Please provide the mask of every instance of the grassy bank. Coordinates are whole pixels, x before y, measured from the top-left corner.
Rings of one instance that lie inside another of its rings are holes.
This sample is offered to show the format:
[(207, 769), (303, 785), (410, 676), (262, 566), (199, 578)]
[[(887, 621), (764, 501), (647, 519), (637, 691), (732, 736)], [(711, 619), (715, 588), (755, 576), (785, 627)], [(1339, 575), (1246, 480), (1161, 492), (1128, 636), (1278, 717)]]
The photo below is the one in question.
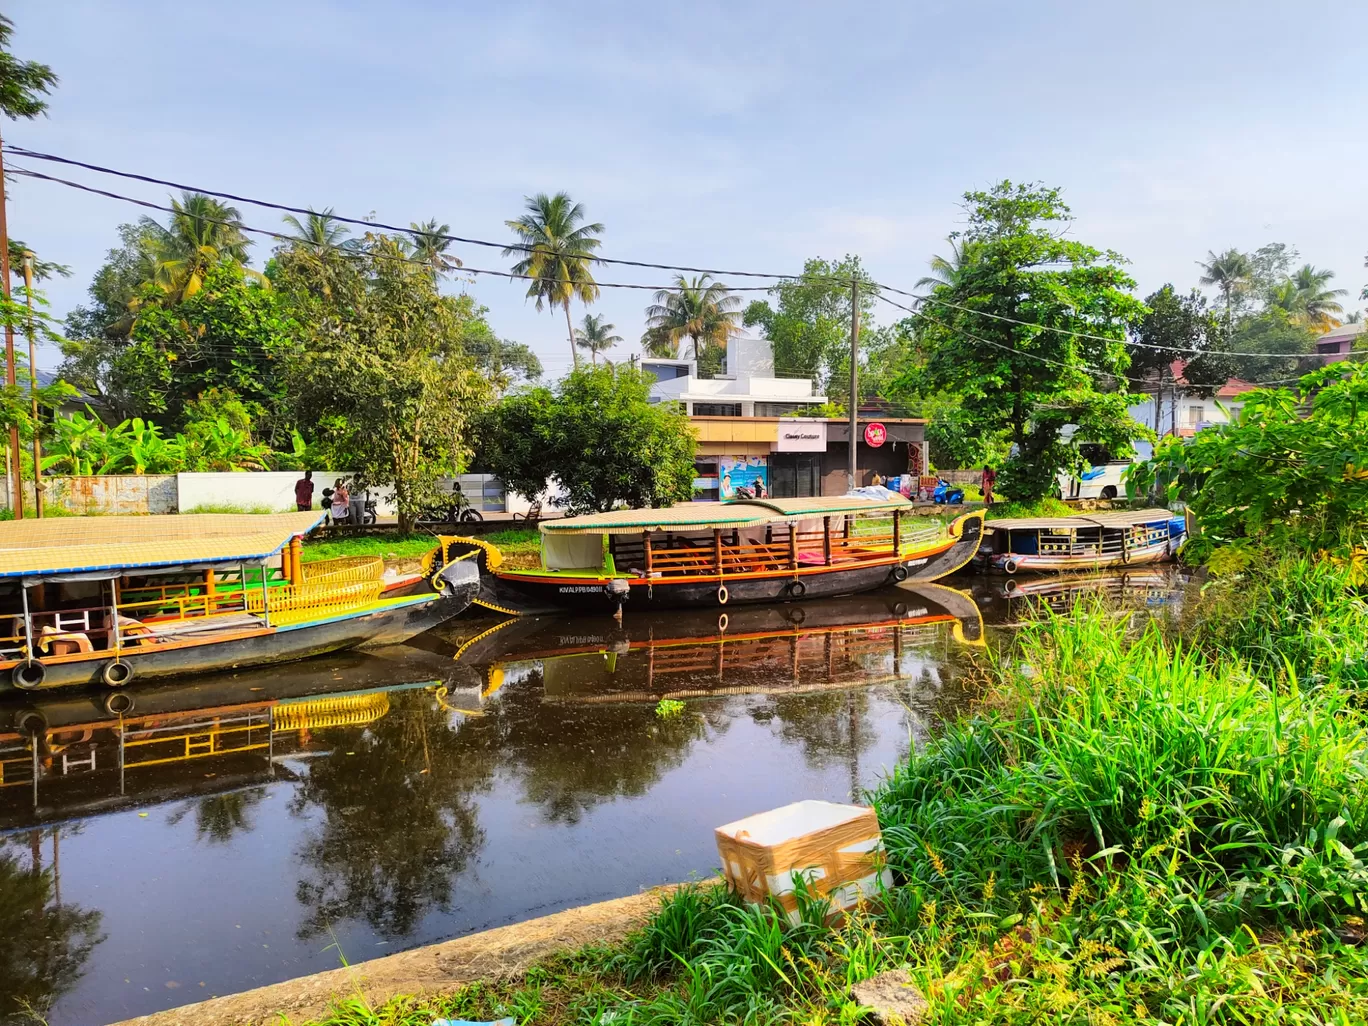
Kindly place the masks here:
[[(349, 556), (376, 555), (392, 560), (418, 559), (436, 546), (433, 534), (417, 532), (408, 534), (382, 533), (335, 538), (324, 538), (306, 541), (302, 559), (306, 562)], [(535, 559), (539, 551), (539, 535), (535, 529), (510, 529), (480, 536), (495, 545), (510, 559)]]
[(855, 1023), (861, 1014), (847, 995), (850, 984), (887, 968), (906, 967), (929, 1000), (931, 1023), (1359, 1023), (1368, 1007), (1368, 756), (1364, 710), (1368, 609), (1352, 588), (1353, 567), (1286, 560), (1212, 583), (1175, 624), (1093, 606), (1031, 624), (985, 673), (985, 689), (968, 714), (946, 727), (872, 794), (898, 885), (878, 907), (827, 929), (822, 903), (808, 902), (800, 926), (787, 929), (765, 909), (741, 906), (718, 887), (689, 887), (668, 897), (647, 927), (618, 948), (570, 954), (506, 984), (467, 987), (445, 998), (370, 1009), (355, 1001), (327, 1023), (428, 1023), (434, 1015), (479, 1019), (511, 1014), (521, 1023)]

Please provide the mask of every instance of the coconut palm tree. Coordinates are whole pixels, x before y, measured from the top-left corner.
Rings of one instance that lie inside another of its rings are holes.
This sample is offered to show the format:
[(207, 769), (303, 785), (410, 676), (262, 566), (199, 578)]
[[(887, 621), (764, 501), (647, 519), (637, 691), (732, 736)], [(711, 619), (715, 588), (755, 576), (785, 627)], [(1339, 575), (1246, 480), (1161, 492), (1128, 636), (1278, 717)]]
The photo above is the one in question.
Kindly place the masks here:
[(429, 266), (436, 276), (442, 276), (463, 265), (459, 258), (446, 254), (452, 243), (446, 236), (450, 234), (450, 226), (446, 224), (439, 224), (435, 218), (421, 224), (411, 221), (413, 255), (414, 259)]
[(1235, 298), (1248, 289), (1253, 268), (1252, 263), (1247, 255), (1232, 247), (1220, 255), (1209, 250), (1207, 262), (1198, 262), (1203, 271), (1198, 281), (1203, 285), (1216, 287), (1222, 296), (1225, 304), (1227, 321), (1231, 317)]
[(725, 285), (712, 279), (707, 273), (688, 279), (682, 274), (676, 276), (674, 288), (656, 291), (653, 304), (646, 309), (647, 330), (642, 339), (643, 348), (655, 355), (674, 355), (670, 352), (685, 337), (692, 341), (694, 359), (701, 362), (708, 350), (724, 347), (728, 339), (740, 331), (741, 302)]
[(179, 199), (172, 198), (173, 215), (169, 226), (163, 228), (155, 243), (156, 268), (153, 281), (175, 301), (188, 298), (198, 291), (208, 270), (226, 258), (245, 265), (250, 241), (241, 228), (241, 215), (237, 209), (205, 194), (185, 192)]
[(932, 273), (919, 279), (916, 283), (915, 288), (933, 290), (938, 287), (954, 285), (967, 268), (976, 261), (980, 244), (968, 239), (958, 239), (952, 236), (946, 239), (951, 249), (951, 256), (947, 258), (936, 254), (931, 257), (929, 264)]
[(605, 323), (602, 316), (585, 314), (579, 328), (575, 329), (575, 341), (578, 346), (590, 352), (592, 361), (596, 366), (598, 353), (607, 351), (624, 340), (621, 336), (614, 334), (616, 327), (611, 323)]
[(1318, 269), (1307, 263), (1296, 271), (1290, 279), (1296, 290), (1301, 314), (1307, 323), (1327, 329), (1338, 323), (1337, 316), (1343, 313), (1343, 308), (1336, 298), (1348, 294), (1346, 289), (1327, 289), (1328, 282), (1335, 276), (1333, 271)]
[(294, 229), (293, 239), (300, 245), (318, 255), (332, 249), (355, 250), (358, 245), (357, 240), (349, 238), (349, 228), (335, 217), (331, 206), (317, 213), (311, 207), (303, 222), (293, 215), (284, 215), (283, 222)]
[(528, 275), (530, 282), (526, 296), (534, 299), (538, 311), (545, 305), (563, 307), (574, 365), (578, 368), (578, 351), (570, 318), (570, 303), (575, 297), (587, 304), (598, 298), (600, 291), (589, 270), (595, 261), (594, 254), (601, 244), (598, 234), (604, 231), (602, 223), (585, 223), (584, 207), (562, 192), (550, 197), (544, 193), (525, 198), (525, 212), (520, 218), (505, 222), (518, 238), (518, 243), (503, 250), (505, 256), (515, 255), (520, 257), (513, 267), (514, 274)]

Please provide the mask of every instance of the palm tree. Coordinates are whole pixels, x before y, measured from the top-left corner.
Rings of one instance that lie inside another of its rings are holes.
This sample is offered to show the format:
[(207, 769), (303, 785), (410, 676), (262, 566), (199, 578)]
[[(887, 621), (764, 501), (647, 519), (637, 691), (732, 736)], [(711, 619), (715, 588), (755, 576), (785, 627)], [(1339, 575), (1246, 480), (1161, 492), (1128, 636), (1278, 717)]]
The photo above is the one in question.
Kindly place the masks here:
[(653, 304), (646, 309), (647, 330), (642, 339), (643, 348), (655, 355), (674, 355), (668, 351), (675, 348), (683, 338), (692, 340), (694, 359), (701, 361), (707, 349), (724, 347), (729, 339), (740, 330), (740, 299), (731, 293), (725, 285), (715, 281), (707, 273), (691, 278), (677, 274), (674, 288), (656, 291)]
[(1198, 279), (1202, 285), (1215, 286), (1224, 299), (1227, 321), (1231, 316), (1235, 297), (1248, 289), (1253, 269), (1252, 263), (1247, 255), (1232, 247), (1220, 255), (1209, 250), (1207, 262), (1198, 262), (1204, 272)]
[(170, 225), (164, 228), (155, 245), (156, 268), (153, 280), (175, 301), (188, 298), (199, 290), (208, 271), (226, 258), (245, 265), (250, 242), (241, 228), (241, 215), (237, 209), (207, 195), (187, 192), (172, 201), (173, 214)]
[(504, 256), (517, 255), (521, 258), (513, 267), (514, 273), (531, 278), (526, 296), (536, 300), (536, 309), (540, 311), (545, 304), (564, 308), (573, 362), (578, 368), (578, 353), (570, 318), (570, 302), (577, 297), (586, 305), (599, 297), (600, 290), (589, 271), (601, 242), (597, 235), (605, 230), (601, 223), (585, 224), (584, 208), (562, 192), (550, 197), (543, 193), (526, 198), (523, 217), (505, 222), (518, 238), (519, 243), (503, 250)]
[(1296, 290), (1301, 314), (1309, 324), (1328, 329), (1338, 323), (1337, 316), (1343, 313), (1343, 307), (1335, 298), (1348, 294), (1346, 289), (1330, 289), (1326, 287), (1334, 275), (1333, 271), (1318, 269), (1308, 263), (1296, 271), (1290, 279)]
[(331, 206), (317, 213), (311, 207), (303, 222), (293, 215), (284, 215), (283, 222), (295, 230), (293, 238), (298, 244), (318, 255), (332, 249), (353, 250), (357, 248), (357, 240), (349, 238), (349, 228), (335, 217)]
[(602, 316), (585, 314), (580, 327), (575, 330), (575, 341), (578, 346), (589, 351), (594, 364), (597, 364), (597, 354), (608, 350), (623, 341), (622, 337), (613, 333), (616, 329), (613, 323), (605, 323)]
[(413, 259), (430, 266), (436, 276), (441, 276), (456, 268), (463, 266), (461, 259), (446, 254), (451, 245), (451, 240), (446, 237), (450, 232), (450, 226), (446, 224), (439, 224), (435, 218), (421, 224), (411, 221), (413, 240)]
[(933, 254), (929, 262), (932, 273), (919, 279), (914, 288), (933, 290), (938, 287), (953, 285), (977, 259), (980, 244), (968, 239), (961, 240), (952, 236), (946, 239), (951, 248), (951, 256), (948, 258)]

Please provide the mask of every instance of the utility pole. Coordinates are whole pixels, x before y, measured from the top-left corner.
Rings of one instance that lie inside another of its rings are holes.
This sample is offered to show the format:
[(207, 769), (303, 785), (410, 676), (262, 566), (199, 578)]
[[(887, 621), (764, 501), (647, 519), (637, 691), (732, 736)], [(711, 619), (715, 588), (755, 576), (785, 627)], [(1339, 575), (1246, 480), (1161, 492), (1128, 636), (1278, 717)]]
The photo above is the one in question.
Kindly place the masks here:
[[(6, 211), (7, 201), (7, 189), (4, 178), (3, 157), (3, 142), (0, 140), (0, 290), (7, 305), (11, 299), (9, 248)], [(9, 456), (12, 469), (10, 503), (16, 520), (23, 519), (23, 507), (21, 457), (21, 447), (17, 423), (10, 428)], [(6, 384), (12, 387), (17, 385), (13, 320), (7, 308), (5, 320)]]
[(857, 476), (858, 408), (858, 346), (860, 322), (859, 317), (859, 280), (853, 277), (851, 284), (851, 299), (852, 303), (851, 324), (849, 424), (848, 491), (852, 491), (856, 488)]
[(44, 513), (44, 489), (41, 478), (41, 453), (39, 408), (37, 392), (35, 337), (33, 318), (33, 252), (26, 249), (23, 253), (23, 272), (25, 284), (27, 311), (27, 327), (32, 426), (33, 435), (32, 442), (35, 494), (35, 516), (42, 520)]

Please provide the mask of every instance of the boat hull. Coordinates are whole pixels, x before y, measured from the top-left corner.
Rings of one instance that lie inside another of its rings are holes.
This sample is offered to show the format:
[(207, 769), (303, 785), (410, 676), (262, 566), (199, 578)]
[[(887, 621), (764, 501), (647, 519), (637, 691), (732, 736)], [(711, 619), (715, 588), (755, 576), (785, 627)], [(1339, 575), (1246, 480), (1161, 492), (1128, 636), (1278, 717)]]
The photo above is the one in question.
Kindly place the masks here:
[(1089, 571), (1168, 562), (1171, 558), (1171, 545), (1165, 543), (1111, 556), (1044, 556), (1036, 554), (1001, 553), (990, 556), (989, 567), (993, 570), (1006, 573), (1038, 572)]
[[(133, 669), (134, 683), (289, 662), (348, 649), (397, 644), (433, 628), (465, 610), (479, 591), (478, 569), (473, 563), (454, 564), (444, 572), (445, 591), (399, 597), (376, 608), (278, 627), (249, 628), (226, 635), (122, 649), (118, 659)], [(110, 652), (99, 652), (58, 658), (43, 661), (45, 676), (39, 691), (57, 687), (101, 684), (101, 671), (113, 659)], [(19, 691), (12, 682), (13, 661), (0, 665), (0, 691)]]
[[(711, 574), (674, 578), (563, 576), (531, 572), (499, 571), (487, 577), (477, 602), (485, 607), (519, 616), (568, 608), (584, 614), (613, 613), (625, 602), (632, 611), (683, 608), (721, 608), (725, 606), (832, 598), (875, 590), (908, 580), (933, 581), (961, 569), (975, 557), (982, 538), (983, 518), (980, 512), (957, 519), (948, 537), (894, 555), (829, 566), (802, 566), (798, 569), (719, 575)], [(621, 595), (625, 584), (627, 597)]]

